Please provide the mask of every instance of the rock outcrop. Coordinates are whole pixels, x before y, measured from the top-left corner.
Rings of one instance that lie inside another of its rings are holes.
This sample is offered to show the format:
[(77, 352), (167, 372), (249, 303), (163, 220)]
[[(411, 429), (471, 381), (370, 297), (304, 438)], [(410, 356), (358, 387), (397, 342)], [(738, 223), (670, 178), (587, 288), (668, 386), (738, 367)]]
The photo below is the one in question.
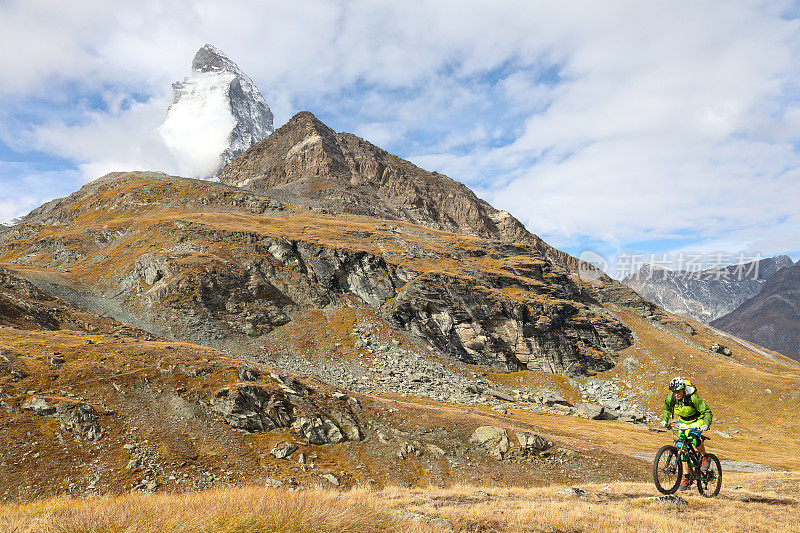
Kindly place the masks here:
[(11, 274), (8, 270), (0, 268), (0, 325), (5, 325), (28, 328), (55, 330), (59, 329), (59, 324), (51, 310), (40, 303), (54, 300), (52, 296), (36, 288), (29, 282)]
[(93, 440), (99, 440), (103, 435), (103, 430), (99, 423), (96, 410), (90, 404), (75, 402), (67, 402), (63, 400), (51, 401), (38, 397), (32, 397), (21, 403), (22, 411), (30, 411), (40, 416), (58, 420), (62, 431), (72, 433), (76, 439)]
[[(283, 384), (281, 389), (270, 390), (259, 384), (242, 383), (221, 389), (215, 393), (211, 401), (212, 409), (229, 425), (252, 433), (269, 431), (280, 428), (289, 428), (307, 443), (316, 445), (331, 443), (336, 444), (349, 440), (358, 441), (362, 439), (363, 435), (357, 415), (353, 413), (346, 401), (338, 400), (339, 405), (331, 409), (335, 414), (328, 414), (314, 402), (315, 391), (294, 380), (291, 385)], [(333, 398), (328, 398), (328, 402), (338, 402)], [(290, 450), (284, 457), (290, 455)]]
[(510, 449), (510, 442), (508, 437), (508, 433), (506, 429), (492, 426), (481, 426), (475, 429), (469, 440), (483, 447), (489, 455), (500, 461)]
[[(160, 335), (216, 346), (235, 334), (257, 339), (289, 323), (298, 312), (348, 305), (351, 298), (372, 308), (392, 324), (461, 361), (512, 371), (527, 368), (579, 377), (615, 366), (615, 353), (633, 343), (630, 330), (603, 307), (574, 275), (543, 257), (537, 247), (447, 233), (408, 223), (367, 225), (344, 216), (301, 211), (273, 199), (221, 185), (151, 174), (112, 175), (89, 185), (67, 199), (57, 200), (32, 212), (0, 245), (21, 264), (30, 264), (45, 254), (54, 266), (61, 269), (92, 256), (101, 269), (115, 268), (108, 291), (130, 312), (152, 323)], [(121, 217), (117, 229), (77, 227), (100, 208)], [(36, 234), (38, 224), (56, 224), (77, 230), (68, 237)], [(142, 208), (160, 211), (154, 220), (132, 227)], [(129, 259), (121, 265), (102, 250), (113, 245)], [(191, 213), (214, 213), (206, 217)]]

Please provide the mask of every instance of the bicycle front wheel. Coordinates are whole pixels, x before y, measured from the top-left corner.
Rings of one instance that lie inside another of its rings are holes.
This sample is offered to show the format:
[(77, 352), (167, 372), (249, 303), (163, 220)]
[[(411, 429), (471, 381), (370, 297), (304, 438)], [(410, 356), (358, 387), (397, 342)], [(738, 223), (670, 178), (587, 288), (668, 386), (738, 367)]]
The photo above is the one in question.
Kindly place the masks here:
[(705, 473), (700, 473), (697, 483), (698, 492), (705, 497), (716, 497), (721, 489), (722, 481), (722, 474), (721, 463), (715, 454), (708, 454), (708, 456), (711, 460), (708, 471)]
[(676, 492), (681, 481), (683, 466), (678, 455), (678, 449), (671, 445), (664, 445), (657, 453), (654, 459), (653, 468), (653, 478), (657, 489), (664, 494), (671, 494)]

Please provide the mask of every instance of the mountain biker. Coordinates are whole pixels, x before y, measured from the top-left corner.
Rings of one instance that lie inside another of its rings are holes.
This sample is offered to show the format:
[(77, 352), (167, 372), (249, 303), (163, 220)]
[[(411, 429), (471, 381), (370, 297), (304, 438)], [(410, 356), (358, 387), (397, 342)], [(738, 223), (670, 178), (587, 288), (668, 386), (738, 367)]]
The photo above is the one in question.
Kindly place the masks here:
[[(687, 380), (677, 377), (672, 379), (669, 385), (670, 392), (665, 399), (661, 423), (661, 427), (667, 427), (674, 414), (680, 422), (680, 429), (685, 433), (699, 436), (697, 430), (701, 433), (708, 430), (713, 416), (711, 410), (696, 392), (696, 388)], [(707, 454), (702, 439), (698, 438), (697, 450), (701, 453), (701, 472), (706, 473), (709, 468), (711, 461)], [(688, 490), (691, 485), (688, 464), (684, 460), (683, 467), (684, 477), (680, 486), (679, 490)]]

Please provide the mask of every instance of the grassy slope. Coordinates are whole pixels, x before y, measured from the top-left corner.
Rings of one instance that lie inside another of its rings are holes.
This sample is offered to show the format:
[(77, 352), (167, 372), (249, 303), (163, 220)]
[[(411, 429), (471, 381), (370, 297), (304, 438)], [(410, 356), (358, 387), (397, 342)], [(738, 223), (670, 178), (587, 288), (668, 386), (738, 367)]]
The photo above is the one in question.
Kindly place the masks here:
[(451, 530), (462, 532), (608, 532), (628, 530), (665, 533), (701, 530), (725, 532), (748, 531), (800, 531), (796, 521), (800, 482), (798, 474), (732, 475), (728, 481), (736, 487), (714, 499), (705, 499), (693, 491), (680, 494), (688, 501), (685, 506), (650, 500), (652, 489), (647, 485), (632, 483), (581, 486), (588, 494), (582, 497), (561, 493), (558, 486), (537, 489), (460, 485), (445, 489), (407, 489), (391, 487), (378, 491), (363, 489), (340, 493), (315, 490), (295, 492), (255, 487), (169, 495), (127, 495), (119, 497), (77, 500), (57, 498), (20, 505), (0, 504), (0, 528), (19, 532), (138, 531), (181, 532), (199, 531), (220, 532), (354, 532), (371, 531), (434, 532)]

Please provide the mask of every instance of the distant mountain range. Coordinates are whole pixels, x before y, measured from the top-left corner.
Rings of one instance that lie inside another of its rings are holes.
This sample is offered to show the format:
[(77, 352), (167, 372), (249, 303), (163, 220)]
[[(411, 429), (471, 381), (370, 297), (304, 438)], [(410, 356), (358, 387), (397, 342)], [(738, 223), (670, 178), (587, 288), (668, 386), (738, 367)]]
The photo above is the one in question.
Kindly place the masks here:
[(781, 353), (796, 360), (800, 360), (800, 261), (792, 266), (782, 268), (765, 282), (760, 292), (729, 313), (711, 322), (712, 326), (739, 336)]
[(712, 268), (700, 271), (673, 270), (657, 266), (645, 265), (636, 272), (623, 279), (623, 283), (634, 289), (645, 298), (674, 313), (708, 323), (734, 310), (746, 300), (758, 294), (765, 282), (782, 268), (793, 265), (791, 258), (784, 255), (754, 261)]

